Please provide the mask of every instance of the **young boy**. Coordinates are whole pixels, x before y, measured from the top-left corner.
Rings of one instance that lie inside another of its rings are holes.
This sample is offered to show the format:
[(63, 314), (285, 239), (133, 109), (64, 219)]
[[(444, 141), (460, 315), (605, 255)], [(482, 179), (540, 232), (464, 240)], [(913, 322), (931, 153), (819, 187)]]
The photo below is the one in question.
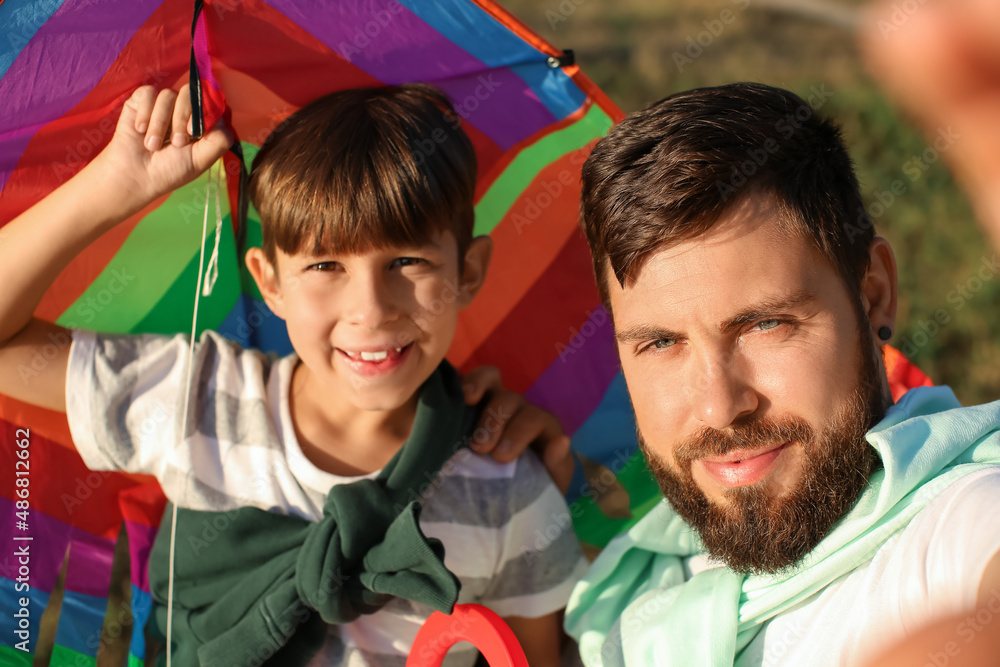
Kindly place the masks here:
[[(207, 169), (227, 148), (231, 139), (218, 127), (193, 144), (184, 132), (191, 115), (189, 94), (140, 88), (125, 105), (111, 144), (72, 180), (7, 226), (0, 250), (0, 342), (0, 390), (21, 400), (66, 411), (74, 441), (88, 467), (155, 474), (171, 502), (190, 510), (219, 511), (248, 506), (318, 521), (331, 487), (375, 477), (410, 437), (424, 382), (438, 373), (455, 331), (458, 311), (472, 301), (483, 284), (492, 249), (488, 237), (472, 238), (475, 155), (446, 98), (428, 86), (410, 85), (348, 91), (321, 98), (291, 116), (268, 138), (254, 162), (250, 194), (262, 218), (263, 248), (250, 248), (245, 261), (270, 309), (285, 321), (295, 353), (284, 358), (243, 349), (209, 330), (194, 345), (188, 422), (184, 423), (189, 340), (185, 337), (108, 335), (73, 329), (73, 346), (51, 362), (55, 369), (26, 385), (15, 380), (17, 364), (61, 328), (30, 317), (45, 291), (69, 260), (106, 230)], [(559, 664), (560, 611), (585, 564), (571, 529), (545, 549), (536, 549), (536, 534), (567, 513), (564, 500), (536, 458), (530, 454), (505, 464), (460, 450), (426, 486), (419, 529), (445, 544), (444, 564), (461, 582), (459, 602), (479, 602), (494, 609), (511, 624), (533, 666)], [(397, 598), (376, 612), (328, 629), (324, 644), (310, 665), (399, 665), (430, 608)], [(472, 665), (476, 653), (465, 643), (450, 652), (446, 665)]]

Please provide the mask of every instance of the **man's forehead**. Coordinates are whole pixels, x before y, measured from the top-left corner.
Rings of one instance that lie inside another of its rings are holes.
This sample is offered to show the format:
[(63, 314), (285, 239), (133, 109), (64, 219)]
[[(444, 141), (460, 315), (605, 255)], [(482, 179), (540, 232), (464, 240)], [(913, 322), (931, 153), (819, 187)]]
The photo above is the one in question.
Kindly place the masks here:
[(634, 264), (631, 271), (632, 279), (637, 278), (648, 264), (679, 263), (683, 264), (720, 251), (730, 251), (739, 254), (764, 246), (790, 245), (793, 252), (809, 252), (809, 245), (795, 225), (789, 224), (771, 195), (751, 195), (736, 201), (711, 227), (696, 235), (673, 238), (649, 249), (642, 261)]
[(829, 263), (797, 230), (789, 229), (776, 215), (768, 211), (757, 216), (747, 217), (733, 217), (720, 221), (704, 233), (697, 236), (661, 244), (646, 254), (642, 261), (634, 263), (628, 279), (623, 286), (618, 283), (608, 261), (604, 266), (606, 277), (621, 293), (670, 285), (682, 286), (689, 280), (708, 283), (726, 269), (748, 270), (755, 264), (765, 266), (770, 275), (772, 267), (778, 268), (777, 262), (797, 264), (819, 260)]

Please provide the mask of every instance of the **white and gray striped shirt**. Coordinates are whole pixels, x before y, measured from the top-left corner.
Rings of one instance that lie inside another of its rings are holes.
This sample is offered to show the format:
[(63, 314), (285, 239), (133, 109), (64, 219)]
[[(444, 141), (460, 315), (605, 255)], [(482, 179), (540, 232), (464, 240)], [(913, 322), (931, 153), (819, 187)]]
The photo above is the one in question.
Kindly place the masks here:
[[(246, 505), (318, 521), (330, 487), (359, 479), (340, 477), (315, 467), (301, 451), (290, 417), (288, 391), (297, 355), (282, 357), (244, 348), (214, 332), (206, 331), (195, 345), (187, 437), (178, 439), (182, 424), (189, 338), (183, 335), (109, 335), (74, 329), (67, 375), (67, 416), (75, 445), (87, 466), (96, 470), (118, 470), (155, 475), (171, 502), (194, 510), (224, 511)], [(440, 475), (419, 489), (423, 508), (419, 523), (426, 536), (439, 538), (445, 546), (445, 564), (462, 582), (459, 602), (481, 603), (503, 616), (539, 617), (561, 609), (587, 566), (573, 531), (566, 503), (535, 456), (529, 452), (513, 463), (502, 464), (463, 448), (446, 463)], [(403, 666), (410, 644), (432, 609), (398, 598), (378, 612), (346, 625), (329, 627), (326, 645), (310, 666)], [(446, 666), (473, 665), (477, 652), (462, 642), (447, 655)]]

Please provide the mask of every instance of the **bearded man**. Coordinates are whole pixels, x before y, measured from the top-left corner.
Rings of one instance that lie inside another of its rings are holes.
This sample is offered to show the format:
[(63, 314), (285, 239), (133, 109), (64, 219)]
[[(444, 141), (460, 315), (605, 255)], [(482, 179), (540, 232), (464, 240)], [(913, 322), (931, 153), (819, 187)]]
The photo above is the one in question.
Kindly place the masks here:
[(735, 84), (677, 94), (625, 119), (598, 144), (583, 169), (582, 213), (599, 287), (613, 321), (621, 363), (636, 416), (642, 450), (666, 500), (606, 548), (571, 597), (565, 624), (587, 666), (854, 665), (935, 618), (990, 603), (997, 607), (996, 633), (1000, 620), (1000, 402), (963, 409), (947, 387), (913, 389), (893, 404), (879, 350), (892, 336), (897, 304), (896, 263), (888, 241), (875, 235), (838, 128), (793, 93), (757, 84)]

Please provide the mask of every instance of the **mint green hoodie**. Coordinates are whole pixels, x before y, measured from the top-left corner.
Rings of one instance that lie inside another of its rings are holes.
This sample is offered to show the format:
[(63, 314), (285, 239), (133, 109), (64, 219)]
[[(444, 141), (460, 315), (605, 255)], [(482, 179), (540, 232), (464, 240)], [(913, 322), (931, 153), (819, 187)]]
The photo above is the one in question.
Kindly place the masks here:
[(686, 580), (681, 560), (704, 551), (695, 532), (676, 515), (665, 500), (628, 531), (607, 546), (572, 593), (565, 616), (565, 630), (579, 642), (582, 659), (587, 667), (637, 666), (724, 667), (743, 664), (741, 654), (768, 620), (817, 593), (836, 579), (871, 559), (885, 542), (909, 523), (937, 494), (959, 478), (984, 467), (1000, 465), (1000, 401), (963, 409), (948, 387), (912, 388), (865, 437), (882, 459), (884, 469), (875, 472), (853, 508), (793, 571), (776, 575), (743, 576), (726, 567), (706, 570)]

